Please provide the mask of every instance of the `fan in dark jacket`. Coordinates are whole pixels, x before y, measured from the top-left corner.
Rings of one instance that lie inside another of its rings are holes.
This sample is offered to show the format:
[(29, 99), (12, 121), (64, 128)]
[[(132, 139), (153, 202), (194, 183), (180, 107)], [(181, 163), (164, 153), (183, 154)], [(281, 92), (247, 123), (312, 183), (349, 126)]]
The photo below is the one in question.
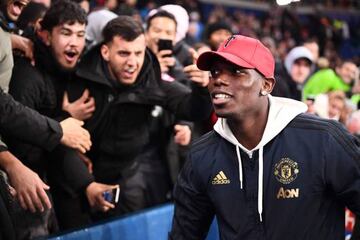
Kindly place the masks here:
[[(31, 143), (48, 151), (52, 150), (60, 143), (79, 150), (88, 149), (90, 145), (89, 134), (81, 126), (81, 122), (74, 119), (67, 119), (60, 123), (56, 121), (41, 115), (37, 112), (20, 104), (13, 99), (9, 94), (5, 94), (0, 87), (0, 133)], [(9, 177), (10, 183), (17, 191), (17, 195), (24, 201), (20, 202), (21, 206), (32, 211), (44, 209), (50, 205), (49, 201), (46, 195), (43, 191), (48, 188), (39, 178), (36, 174), (26, 167), (14, 156), (9, 152), (6, 145), (0, 144), (0, 162), (1, 168), (5, 170)], [(0, 197), (0, 239), (15, 239), (15, 232), (10, 220), (9, 222), (11, 212), (10, 207), (10, 202), (14, 202), (8, 191), (2, 181)], [(32, 196), (24, 202), (25, 195)]]
[(283, 66), (279, 66), (275, 73), (277, 81), (272, 93), (273, 96), (285, 97), (301, 101), (302, 99), (302, 95), (303, 87), (308, 77), (310, 76), (313, 62), (313, 56), (309, 50), (306, 47), (300, 46), (294, 48), (289, 52), (285, 58)]
[[(15, 64), (13, 74), (10, 85), (10, 92), (16, 100), (29, 107), (36, 110), (42, 114), (60, 121), (70, 115), (63, 111), (63, 97), (65, 88), (68, 81), (70, 81), (76, 65), (85, 43), (85, 33), (86, 15), (79, 5), (71, 1), (63, 0), (53, 4), (44, 17), (41, 22), (41, 29), (36, 34), (34, 45), (34, 51), (35, 65), (33, 66), (27, 58), (19, 57), (15, 59)], [(50, 153), (44, 151), (36, 146), (28, 144), (13, 136), (9, 135), (7, 139), (8, 146), (15, 155), (27, 166), (39, 174), (43, 180), (47, 179), (47, 167), (53, 165), (47, 159), (55, 160), (54, 154), (61, 158), (62, 154), (61, 147), (57, 148)], [(81, 167), (83, 164), (81, 160), (76, 159)], [(51, 187), (52, 192), (56, 190), (56, 188)]]
[[(211, 107), (205, 81), (193, 83), (192, 91), (179, 83), (162, 81), (160, 75), (160, 67), (156, 57), (145, 46), (144, 30), (141, 25), (130, 17), (120, 16), (107, 24), (103, 31), (104, 43), (92, 49), (83, 57), (77, 71), (78, 79), (70, 84), (68, 91), (70, 101), (78, 98), (85, 89), (89, 89), (91, 96), (95, 98), (96, 109), (92, 117), (87, 120), (85, 126), (91, 133), (93, 141), (92, 151), (87, 155), (93, 161), (93, 174), (96, 181), (108, 184), (119, 184), (121, 189), (120, 199), (115, 209), (111, 211), (105, 216), (118, 215), (146, 207), (146, 197), (143, 193), (146, 181), (138, 170), (137, 158), (146, 147), (154, 143), (149, 140), (150, 131), (149, 120), (153, 106), (158, 105), (172, 112), (179, 118), (192, 120), (206, 118), (210, 112)], [(73, 163), (70, 153), (63, 164), (72, 169), (72, 186), (81, 186), (87, 183), (86, 178), (79, 176), (79, 170), (71, 167)], [(63, 200), (70, 205), (79, 205), (79, 211), (85, 207), (81, 203), (81, 196)], [(92, 206), (96, 200), (91, 192), (87, 190), (87, 196)], [(105, 211), (110, 210), (105, 206), (100, 206), (100, 210)], [(90, 175), (86, 170), (84, 174)]]
[[(55, 121), (45, 117), (34, 111), (18, 103), (9, 95), (4, 93), (3, 90), (7, 91), (13, 65), (13, 58), (10, 43), (10, 34), (9, 34), (11, 22), (16, 20), (25, 6), (29, 1), (0, 0), (0, 31), (1, 39), (0, 56), (1, 60), (0, 65), (0, 123), (0, 134), (6, 134), (31, 143), (43, 148), (47, 150), (51, 150), (61, 143), (70, 147), (76, 148), (81, 151), (86, 151), (90, 146), (90, 141), (89, 134), (85, 130), (81, 128), (82, 123), (74, 119), (68, 119), (61, 123)], [(0, 141), (0, 166), (8, 175), (10, 183), (17, 192), (16, 196), (23, 208), (33, 211), (40, 211), (50, 205), (49, 200), (45, 193), (46, 186), (37, 175), (25, 166), (8, 150), (6, 145)], [(16, 234), (11, 222), (9, 214), (9, 201), (14, 202), (14, 197), (10, 195), (6, 185), (1, 184), (0, 209), (0, 239), (14, 239)]]

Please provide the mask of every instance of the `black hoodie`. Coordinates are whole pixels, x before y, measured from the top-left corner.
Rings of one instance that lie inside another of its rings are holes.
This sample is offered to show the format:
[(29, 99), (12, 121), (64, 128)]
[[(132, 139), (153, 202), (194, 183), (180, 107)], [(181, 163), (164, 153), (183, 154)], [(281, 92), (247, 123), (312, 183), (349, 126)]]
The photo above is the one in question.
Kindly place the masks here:
[[(9, 89), (9, 93), (18, 101), (24, 105), (33, 109), (44, 115), (60, 121), (70, 115), (62, 111), (62, 99), (67, 82), (71, 80), (71, 72), (62, 70), (54, 58), (49, 47), (45, 45), (37, 38), (34, 43), (34, 54), (36, 65), (32, 66), (29, 59), (18, 56), (14, 58), (15, 63)], [(18, 139), (7, 136), (7, 143), (11, 151), (29, 167), (43, 177), (46, 165), (49, 161), (45, 157), (43, 149), (23, 142)]]
[(93, 145), (89, 155), (93, 163), (95, 177), (97, 181), (110, 183), (124, 175), (132, 174), (127, 171), (133, 164), (143, 148), (149, 144), (149, 120), (151, 111), (155, 105), (161, 106), (173, 113), (179, 118), (189, 120), (197, 120), (206, 118), (210, 115), (211, 103), (207, 89), (193, 84), (192, 90), (179, 83), (162, 81), (159, 64), (155, 55), (146, 49), (144, 64), (135, 83), (129, 86), (121, 85), (109, 76), (106, 64), (100, 54), (100, 45), (92, 49), (83, 57), (76, 74), (80, 78), (70, 83), (68, 91), (70, 102), (78, 99), (86, 88), (90, 90), (90, 95), (95, 98), (96, 109), (92, 117), (86, 121), (85, 126), (91, 133)]

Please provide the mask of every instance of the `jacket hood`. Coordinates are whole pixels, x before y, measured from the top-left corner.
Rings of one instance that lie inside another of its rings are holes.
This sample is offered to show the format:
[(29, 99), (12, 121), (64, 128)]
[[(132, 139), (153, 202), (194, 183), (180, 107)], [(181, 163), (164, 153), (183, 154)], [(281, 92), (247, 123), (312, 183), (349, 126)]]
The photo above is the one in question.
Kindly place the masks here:
[(96, 45), (97, 44), (103, 41), (102, 32), (102, 30), (108, 22), (117, 17), (118, 15), (114, 13), (107, 9), (100, 9), (102, 10), (97, 10), (90, 13), (87, 18), (88, 22), (86, 26), (86, 39), (89, 43), (90, 42), (88, 47), (89, 49)]
[(284, 63), (286, 70), (290, 75), (292, 66), (297, 59), (304, 58), (309, 60), (312, 65), (313, 63), (313, 56), (311, 52), (305, 47), (301, 46), (293, 48), (290, 52), (289, 52), (285, 58)]
[(170, 13), (175, 17), (177, 24), (176, 36), (176, 40), (175, 43), (176, 43), (184, 39), (189, 28), (189, 16), (187, 12), (182, 6), (174, 4), (167, 4), (169, 5), (164, 5), (159, 8)]
[(268, 95), (270, 105), (268, 117), (264, 132), (262, 138), (256, 147), (252, 149), (248, 149), (238, 142), (238, 141), (230, 129), (225, 118), (219, 118), (214, 126), (214, 129), (218, 134), (231, 143), (235, 145), (238, 160), (239, 168), (239, 172), (240, 188), (243, 189), (243, 175), (242, 162), (240, 153), (240, 149), (241, 149), (248, 154), (250, 158), (251, 158), (254, 151), (259, 150), (259, 154), (258, 195), (258, 210), (260, 218), (260, 221), (262, 221), (262, 213), (263, 205), (262, 201), (263, 195), (263, 150), (264, 146), (268, 143), (274, 138), (298, 115), (307, 111), (307, 107), (304, 103), (287, 98), (273, 97), (270, 95)]
[(264, 146), (274, 138), (279, 133), (286, 127), (288, 123), (292, 120), (298, 115), (307, 111), (307, 107), (304, 103), (287, 98), (275, 97), (268, 95), (270, 104), (270, 106), (268, 118), (262, 139), (256, 147), (252, 149), (247, 149), (240, 144), (232, 133), (225, 118), (219, 118), (214, 126), (214, 130), (218, 133), (224, 138), (235, 145), (237, 145), (247, 153), (249, 154), (258, 149)]

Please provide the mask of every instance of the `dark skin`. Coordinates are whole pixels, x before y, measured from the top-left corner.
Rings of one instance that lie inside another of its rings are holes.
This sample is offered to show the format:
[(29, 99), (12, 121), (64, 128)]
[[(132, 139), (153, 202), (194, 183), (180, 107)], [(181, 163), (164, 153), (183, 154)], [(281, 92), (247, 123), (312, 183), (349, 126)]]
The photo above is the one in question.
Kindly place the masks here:
[(221, 59), (220, 61), (215, 61), (212, 67), (210, 81), (208, 88), (211, 95), (215, 112), (219, 118), (226, 118), (229, 126), (234, 135), (240, 143), (248, 149), (252, 149), (257, 146), (261, 139), (266, 125), (269, 109), (269, 102), (268, 97), (261, 94), (262, 92), (267, 94), (271, 92), (275, 84), (275, 80), (270, 78), (264, 78), (259, 72), (254, 69), (246, 69)]

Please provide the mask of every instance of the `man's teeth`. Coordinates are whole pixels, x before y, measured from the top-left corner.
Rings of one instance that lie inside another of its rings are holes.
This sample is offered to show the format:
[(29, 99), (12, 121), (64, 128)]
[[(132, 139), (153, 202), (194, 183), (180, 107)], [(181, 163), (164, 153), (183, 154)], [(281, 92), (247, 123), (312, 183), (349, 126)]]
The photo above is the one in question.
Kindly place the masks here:
[(135, 71), (135, 69), (126, 69), (125, 71), (128, 73), (134, 73)]
[(230, 96), (226, 94), (215, 94), (215, 98), (218, 99), (225, 99), (230, 98)]

